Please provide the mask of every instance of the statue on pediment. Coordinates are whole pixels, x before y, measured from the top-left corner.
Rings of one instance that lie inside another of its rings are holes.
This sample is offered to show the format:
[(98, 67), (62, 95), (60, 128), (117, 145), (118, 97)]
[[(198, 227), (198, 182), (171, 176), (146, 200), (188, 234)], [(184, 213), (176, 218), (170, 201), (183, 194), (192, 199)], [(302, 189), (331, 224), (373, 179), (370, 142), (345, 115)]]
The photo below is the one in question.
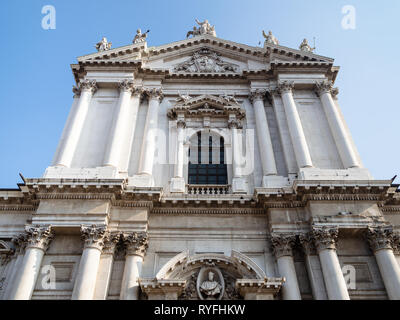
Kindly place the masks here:
[(302, 51), (309, 52), (313, 52), (315, 48), (312, 48), (308, 43), (307, 39), (303, 39), (302, 43), (300, 44), (299, 49)]
[(109, 50), (111, 49), (112, 43), (107, 41), (107, 38), (105, 37), (103, 37), (101, 41), (96, 44), (95, 47), (98, 51), (99, 52)]
[(134, 45), (135, 44), (139, 43), (146, 42), (147, 34), (151, 31), (149, 30), (148, 30), (144, 33), (142, 35), (141, 29), (137, 29), (136, 35), (135, 36), (133, 40)]
[(187, 33), (187, 39), (190, 35), (194, 36), (208, 34), (213, 36), (216, 37), (216, 35), (215, 26), (211, 26), (208, 21), (207, 19), (202, 22), (197, 19), (195, 19), (196, 23), (200, 26), (199, 27), (198, 29), (195, 25), (192, 30)]
[(272, 33), (270, 30), (267, 35), (263, 29), (262, 33), (265, 39), (265, 40), (264, 44), (268, 44), (279, 45), (279, 41), (277, 39)]

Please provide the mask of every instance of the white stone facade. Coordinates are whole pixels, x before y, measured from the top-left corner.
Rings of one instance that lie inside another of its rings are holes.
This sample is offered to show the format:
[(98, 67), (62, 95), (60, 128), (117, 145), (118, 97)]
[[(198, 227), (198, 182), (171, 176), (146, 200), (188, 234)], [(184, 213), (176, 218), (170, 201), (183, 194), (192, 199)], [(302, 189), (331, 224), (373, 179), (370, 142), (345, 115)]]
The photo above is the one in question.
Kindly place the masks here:
[[(338, 71), (332, 59), (308, 51), (282, 47), (270, 31), (263, 47), (254, 47), (217, 38), (214, 27), (206, 20), (189, 33), (194, 37), (157, 47), (147, 47), (146, 33), (129, 45), (111, 50), (111, 43), (98, 47), (98, 52), (80, 57), (72, 69), (77, 83), (70, 113), (52, 163), (41, 178), (28, 178), (15, 190), (0, 189), (0, 299), (121, 299), (126, 300), (151, 299), (400, 299), (400, 257), (399, 252), (400, 194), (390, 180), (374, 180), (362, 163), (340, 109), (334, 84)], [(197, 162), (216, 166), (190, 166)]]

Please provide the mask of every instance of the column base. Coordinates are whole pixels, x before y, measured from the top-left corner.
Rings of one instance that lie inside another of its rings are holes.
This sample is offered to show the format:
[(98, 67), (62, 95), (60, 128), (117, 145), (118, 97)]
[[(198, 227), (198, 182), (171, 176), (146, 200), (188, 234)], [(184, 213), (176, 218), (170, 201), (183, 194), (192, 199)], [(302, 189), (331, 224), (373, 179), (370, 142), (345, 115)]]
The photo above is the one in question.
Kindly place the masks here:
[(172, 178), (170, 184), (170, 192), (175, 193), (184, 193), (185, 191), (185, 182), (184, 178), (182, 178), (176, 177), (178, 178)]
[(232, 193), (242, 193), (247, 194), (248, 190), (248, 184), (245, 177), (237, 177), (232, 179)]
[(288, 178), (282, 176), (270, 175), (268, 176), (263, 176), (262, 183), (262, 187), (265, 188), (281, 188), (287, 186), (289, 183)]
[(154, 187), (154, 179), (152, 175), (144, 174), (140, 174), (142, 175), (136, 175), (128, 178), (128, 184), (129, 186), (142, 187)]

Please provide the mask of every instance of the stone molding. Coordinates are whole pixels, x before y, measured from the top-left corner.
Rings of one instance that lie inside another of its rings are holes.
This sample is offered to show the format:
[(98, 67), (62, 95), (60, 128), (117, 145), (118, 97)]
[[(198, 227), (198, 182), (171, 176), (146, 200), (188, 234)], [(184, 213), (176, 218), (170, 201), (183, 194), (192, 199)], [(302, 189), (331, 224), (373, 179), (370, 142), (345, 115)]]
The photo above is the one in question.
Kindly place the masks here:
[(392, 243), (393, 245), (393, 231), (392, 226), (377, 226), (375, 227), (369, 226), (366, 233), (367, 239), (370, 246), (373, 252), (375, 252), (384, 249), (388, 249), (392, 250), (393, 248)]
[(280, 94), (292, 92), (292, 91), (294, 88), (294, 82), (288, 81), (281, 81), (283, 82), (279, 82), (277, 86), (277, 92)]
[(126, 234), (122, 234), (122, 240), (126, 250), (126, 255), (137, 255), (143, 257), (146, 253), (148, 246), (148, 237), (147, 232), (131, 232), (133, 233)]
[(33, 248), (40, 249), (44, 251), (47, 251), (51, 241), (54, 237), (54, 233), (52, 230), (52, 226), (31, 225), (25, 227), (25, 231), (27, 235), (27, 249), (29, 248)]
[(315, 227), (314, 225), (312, 232), (312, 236), (314, 239), (316, 247), (318, 253), (323, 250), (331, 249), (332, 250), (336, 250), (336, 244), (338, 237), (338, 227), (333, 227), (327, 226)]
[(296, 236), (292, 234), (272, 234), (270, 238), (274, 253), (277, 259), (284, 256), (293, 256), (293, 248), (295, 244), (296, 240)]
[(99, 250), (102, 251), (106, 239), (109, 235), (109, 232), (107, 231), (105, 226), (100, 226), (94, 225), (88, 226), (82, 225), (81, 228), (81, 237), (84, 242), (84, 249), (90, 248), (94, 248)]

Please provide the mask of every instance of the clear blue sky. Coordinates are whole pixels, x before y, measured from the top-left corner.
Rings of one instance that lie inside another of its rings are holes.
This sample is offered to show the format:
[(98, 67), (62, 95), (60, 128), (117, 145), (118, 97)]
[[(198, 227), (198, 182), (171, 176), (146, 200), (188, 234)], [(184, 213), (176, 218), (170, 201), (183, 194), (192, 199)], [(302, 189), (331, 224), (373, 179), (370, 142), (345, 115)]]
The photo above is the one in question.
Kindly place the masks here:
[[(74, 81), (69, 65), (76, 62), (76, 57), (94, 52), (94, 46), (104, 34), (116, 47), (130, 44), (137, 28), (149, 29), (148, 46), (154, 46), (184, 39), (187, 31), (195, 25), (194, 19), (208, 19), (216, 28), (218, 37), (250, 45), (256, 45), (263, 40), (261, 30), (272, 30), (282, 45), (297, 48), (303, 38), (316, 38), (317, 53), (335, 58), (335, 65), (342, 66), (335, 84), (340, 88), (339, 102), (365, 165), (377, 179), (389, 179), (400, 172), (400, 147), (398, 129), (400, 118), (399, 102), (400, 48), (399, 34), (400, 28), (400, 1), (366, 1), (279, 0), (274, 1), (236, 0), (191, 1), (185, 0), (151, 1), (92, 0), (3, 0), (0, 20), (1, 40), (0, 61), (1, 67), (0, 88), (0, 187), (15, 187), (20, 180), (18, 173), (22, 173), (25, 177), (40, 177), (52, 159), (72, 102), (72, 87)], [(40, 26), (43, 16), (41, 12), (43, 5), (53, 5), (56, 10), (56, 30), (45, 30)], [(341, 25), (343, 15), (341, 11), (344, 5), (353, 5), (356, 10), (356, 30), (344, 30)]]

